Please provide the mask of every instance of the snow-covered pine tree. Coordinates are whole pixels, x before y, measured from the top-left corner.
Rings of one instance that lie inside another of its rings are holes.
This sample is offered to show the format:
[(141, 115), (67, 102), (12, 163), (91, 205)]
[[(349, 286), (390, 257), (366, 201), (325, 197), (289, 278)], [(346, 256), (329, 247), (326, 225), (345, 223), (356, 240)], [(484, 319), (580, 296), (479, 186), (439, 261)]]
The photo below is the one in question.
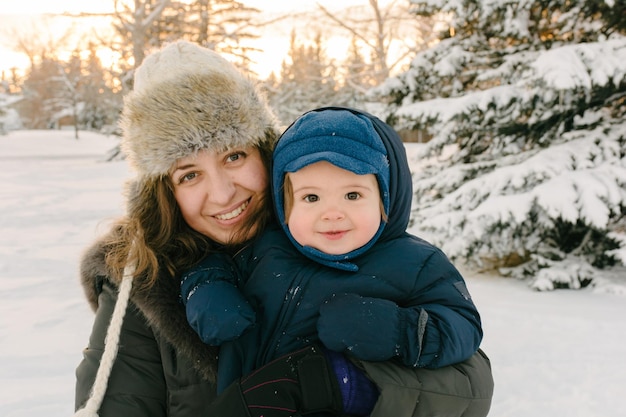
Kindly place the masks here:
[(306, 111), (331, 103), (339, 105), (344, 104), (336, 101), (336, 82), (334, 78), (335, 67), (332, 61), (326, 54), (324, 39), (319, 32), (315, 34), (313, 39), (298, 40), (295, 30), (293, 29), (290, 40), (290, 48), (288, 52), (288, 58), (283, 61), (281, 69), (280, 79), (269, 79), (266, 84), (269, 101), (281, 123), (286, 126), (290, 124), (300, 115)]
[(438, 44), (415, 57), (409, 70), (372, 91), (374, 99), (386, 102), (377, 112), (397, 129), (419, 129), (433, 137), (420, 155), (418, 172), (414, 172), (414, 228), (442, 247), (450, 257), (465, 259), (485, 268), (494, 267), (504, 274), (529, 279), (534, 289), (579, 288), (600, 280), (607, 268), (626, 264), (626, 16), (625, 0), (567, 1), (445, 0), (413, 1), (417, 15), (447, 14), (450, 23)]

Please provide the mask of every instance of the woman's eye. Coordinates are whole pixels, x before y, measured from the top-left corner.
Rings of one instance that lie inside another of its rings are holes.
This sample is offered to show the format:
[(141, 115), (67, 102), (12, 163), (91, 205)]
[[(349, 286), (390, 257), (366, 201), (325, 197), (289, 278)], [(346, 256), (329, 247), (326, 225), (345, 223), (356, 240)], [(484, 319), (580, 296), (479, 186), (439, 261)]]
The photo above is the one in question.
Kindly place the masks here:
[(319, 200), (319, 198), (318, 196), (313, 194), (309, 194), (304, 197), (303, 200), (310, 203), (315, 202)]
[(240, 159), (245, 158), (246, 154), (243, 152), (242, 151), (238, 151), (228, 155), (226, 159), (229, 162), (234, 162)]
[(356, 200), (360, 198), (360, 194), (357, 192), (350, 192), (346, 194), (346, 199), (351, 200)]
[(197, 177), (197, 173), (193, 172), (183, 175), (180, 179), (179, 182), (182, 183), (190, 181)]

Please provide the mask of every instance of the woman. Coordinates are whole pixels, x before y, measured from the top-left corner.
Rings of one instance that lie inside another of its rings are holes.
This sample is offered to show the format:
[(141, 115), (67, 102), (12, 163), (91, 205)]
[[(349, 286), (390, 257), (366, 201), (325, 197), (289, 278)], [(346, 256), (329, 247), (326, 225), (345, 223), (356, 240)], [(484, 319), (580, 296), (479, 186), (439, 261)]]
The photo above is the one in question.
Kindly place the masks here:
[[(137, 175), (128, 189), (127, 215), (102, 239), (85, 253), (81, 267), (82, 281), (89, 301), (96, 314), (93, 330), (83, 360), (77, 369), (76, 408), (83, 407), (93, 387), (91, 408), (99, 409), (100, 416), (199, 416), (215, 395), (216, 349), (203, 344), (188, 325), (179, 297), (178, 275), (213, 250), (224, 250), (225, 244), (234, 247), (250, 238), (271, 212), (266, 208), (269, 158), (278, 133), (274, 116), (252, 83), (221, 57), (189, 43), (180, 42), (148, 57), (136, 71), (134, 91), (127, 96), (121, 123), (123, 131), (122, 147)], [(203, 205), (204, 212), (194, 218), (194, 214), (181, 212), (173, 194), (173, 182), (184, 178), (170, 178), (170, 172), (179, 158), (210, 148), (217, 174), (209, 173), (213, 186)], [(109, 338), (118, 331), (120, 341), (107, 343), (119, 347), (117, 354), (111, 352), (101, 360), (110, 320)], [(112, 320), (115, 307), (127, 314), (118, 313)], [(123, 299), (131, 293), (127, 309)], [(187, 214), (192, 221), (184, 221)], [(99, 368), (99, 379), (94, 383)]]
[[(136, 72), (134, 90), (126, 99), (122, 117), (123, 149), (138, 174), (129, 187), (127, 214), (109, 233), (86, 252), (81, 267), (83, 285), (96, 316), (88, 347), (77, 370), (76, 403), (79, 415), (122, 416), (201, 416), (215, 397), (216, 348), (205, 345), (188, 325), (183, 306), (179, 298), (180, 284), (178, 276), (212, 251), (235, 251), (262, 229), (271, 212), (268, 205), (268, 168), (272, 149), (278, 135), (274, 117), (253, 84), (221, 57), (208, 50), (180, 41), (150, 55)], [(176, 189), (191, 179), (206, 181), (206, 191), (182, 205), (177, 202)], [(178, 162), (195, 153), (203, 168), (189, 172)], [(408, 403), (412, 408), (418, 400), (411, 387)], [(475, 395), (488, 405), (491, 396), (488, 392)], [(389, 370), (383, 364), (378, 364), (367, 371)], [(336, 402), (335, 396), (321, 400)]]

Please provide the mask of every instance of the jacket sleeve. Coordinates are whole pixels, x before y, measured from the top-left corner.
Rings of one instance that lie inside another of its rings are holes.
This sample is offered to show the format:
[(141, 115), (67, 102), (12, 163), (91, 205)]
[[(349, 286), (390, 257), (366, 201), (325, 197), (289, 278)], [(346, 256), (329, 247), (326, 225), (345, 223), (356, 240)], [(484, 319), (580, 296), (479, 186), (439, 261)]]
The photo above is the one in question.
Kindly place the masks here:
[[(102, 417), (132, 416), (137, 417), (166, 417), (167, 403), (167, 391), (159, 347), (152, 331), (147, 324), (145, 319), (133, 304), (129, 304), (122, 326), (118, 353), (108, 381), (106, 394), (98, 414)], [(104, 341), (117, 297), (117, 290), (109, 284), (105, 283), (98, 297), (98, 305), (94, 323), (87, 348), (83, 352), (83, 358), (76, 370), (75, 408), (80, 409), (87, 400), (94, 382), (104, 348)]]
[(409, 305), (400, 308), (400, 322), (405, 327), (399, 329), (400, 333), (399, 354), (405, 364), (416, 367), (437, 368), (464, 361), (473, 355), (479, 348), (483, 335), (480, 317), (461, 274), (440, 250), (436, 249), (427, 260), (417, 276), (413, 293)]
[(480, 349), (468, 359), (460, 363), (435, 369), (411, 368), (398, 364), (393, 361), (378, 362), (356, 361), (379, 389), (380, 393), (378, 400), (370, 415), (372, 417), (401, 416), (415, 416), (480, 417), (488, 415), (493, 395), (494, 383), (490, 361), (485, 353)]
[(225, 254), (213, 253), (208, 256), (196, 267), (181, 276), (181, 296), (186, 312), (188, 322), (204, 342), (210, 345), (217, 346), (239, 337), (256, 322), (256, 314), (237, 286), (238, 278), (238, 272), (231, 258)]

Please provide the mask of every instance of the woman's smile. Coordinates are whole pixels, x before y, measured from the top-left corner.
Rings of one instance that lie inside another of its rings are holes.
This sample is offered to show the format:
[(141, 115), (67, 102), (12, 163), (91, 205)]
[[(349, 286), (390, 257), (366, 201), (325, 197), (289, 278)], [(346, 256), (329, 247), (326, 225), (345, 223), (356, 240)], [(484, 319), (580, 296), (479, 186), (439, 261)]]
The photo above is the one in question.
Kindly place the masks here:
[(221, 221), (226, 220), (230, 220), (235, 218), (245, 211), (248, 205), (250, 200), (249, 199), (243, 202), (243, 203), (233, 210), (229, 212), (221, 214), (217, 214), (214, 216), (216, 219)]

